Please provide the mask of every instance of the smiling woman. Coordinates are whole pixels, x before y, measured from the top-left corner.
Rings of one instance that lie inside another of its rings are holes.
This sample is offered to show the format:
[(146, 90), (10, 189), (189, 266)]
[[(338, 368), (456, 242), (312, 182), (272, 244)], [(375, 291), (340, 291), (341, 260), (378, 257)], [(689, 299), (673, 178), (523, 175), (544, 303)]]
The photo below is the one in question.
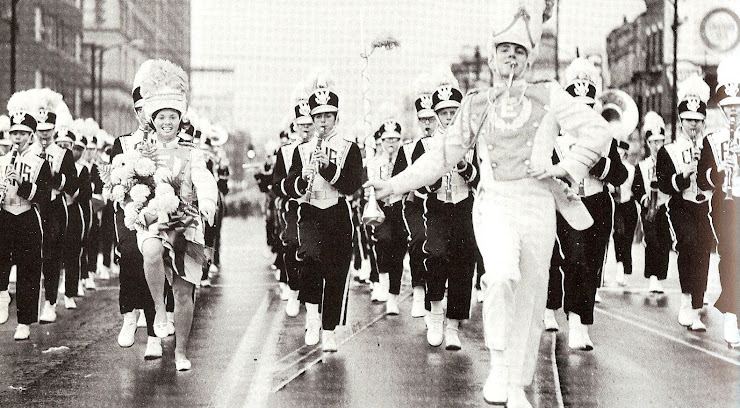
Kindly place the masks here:
[(153, 120), (153, 124), (159, 140), (165, 142), (165, 143), (170, 142), (176, 138), (179, 130), (181, 119), (180, 111), (172, 109), (162, 109), (154, 113)]

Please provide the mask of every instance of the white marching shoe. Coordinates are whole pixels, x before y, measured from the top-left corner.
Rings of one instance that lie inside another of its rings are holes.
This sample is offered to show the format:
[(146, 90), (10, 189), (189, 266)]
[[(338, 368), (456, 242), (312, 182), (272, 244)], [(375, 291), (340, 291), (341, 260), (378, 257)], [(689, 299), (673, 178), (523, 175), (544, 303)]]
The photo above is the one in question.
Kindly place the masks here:
[(185, 358), (175, 359), (175, 366), (177, 371), (188, 371), (190, 370), (192, 366), (191, 361)]
[(568, 314), (568, 324), (569, 328), (568, 335), (568, 345), (570, 349), (577, 350), (589, 350), (587, 346), (586, 340), (584, 337), (584, 330), (582, 326), (581, 320), (579, 315), (572, 312)]
[(104, 265), (100, 265), (98, 268), (97, 272), (98, 274), (98, 278), (102, 280), (109, 280), (110, 278), (110, 267), (108, 267)]
[(438, 347), (442, 344), (444, 337), (444, 313), (429, 313), (429, 321), (427, 329), (427, 338), (428, 344), (434, 347)]
[(165, 312), (165, 317), (164, 321), (158, 321), (156, 313), (153, 324), (153, 330), (155, 335), (160, 338), (165, 338), (169, 336), (167, 318)]
[(147, 324), (145, 315), (143, 310), (141, 309), (137, 309), (138, 311), (138, 317), (137, 321), (136, 326), (140, 328), (144, 328), (147, 327)]
[(740, 331), (738, 328), (738, 322), (737, 315), (730, 313), (724, 313), (724, 338), (728, 345), (730, 347), (734, 348), (740, 345)]
[(602, 302), (602, 299), (598, 291), (598, 289), (595, 295), (595, 299), (594, 297), (595, 303), (597, 303), (598, 304)]
[(617, 266), (616, 264), (617, 269), (615, 275), (615, 280), (616, 284), (620, 287), (625, 287), (626, 285), (624, 269), (624, 267), (621, 263), (617, 263)]
[(290, 290), (289, 293), (289, 297), (286, 304), (285, 309), (286, 315), (290, 317), (295, 317), (300, 313), (300, 308), (299, 291), (295, 290), (296, 291)]
[(96, 284), (92, 275), (91, 273), (89, 276), (89, 277), (84, 280), (84, 288), (90, 290), (96, 290), (97, 288)]
[(167, 331), (170, 336), (175, 334), (175, 316), (174, 312), (166, 312), (167, 318)]
[(210, 278), (206, 278), (206, 279), (200, 281), (200, 287), (204, 288), (208, 288), (212, 286), (212, 284)]
[(388, 272), (383, 274), (379, 274), (379, 282), (374, 285), (374, 289), (378, 290), (376, 297), (377, 302), (387, 302), (389, 295), (389, 276)]
[(411, 316), (415, 318), (424, 317), (425, 313), (424, 300), (424, 287), (419, 286), (413, 288), (413, 296), (411, 312)]
[(69, 297), (65, 296), (64, 299), (65, 308), (68, 309), (76, 309), (77, 307), (76, 303), (74, 299), (74, 298)]
[(9, 278), (9, 283), (16, 283), (17, 281), (17, 266), (15, 265), (14, 264), (11, 268)]
[(11, 301), (10, 295), (8, 291), (0, 291), (0, 324), (4, 324), (8, 320), (9, 316), (9, 305)]
[(461, 342), (459, 336), (459, 321), (455, 319), (448, 319), (444, 334), (444, 338), (446, 345), (446, 350), (450, 350), (454, 351), (461, 350)]
[(135, 340), (135, 334), (137, 329), (136, 318), (135, 312), (132, 311), (124, 314), (124, 318), (122, 327), (118, 337), (118, 343), (120, 347), (126, 348), (130, 347), (134, 344)]
[(337, 345), (334, 330), (324, 330), (322, 333), (322, 351), (327, 352), (337, 352)]
[(492, 367), (483, 388), (483, 396), (485, 401), (489, 404), (500, 406), (506, 406), (508, 399), (508, 382), (509, 372), (508, 367), (496, 365)]
[(701, 321), (701, 309), (691, 309), (692, 319), (691, 325), (689, 327), (690, 331), (705, 332), (707, 329), (706, 325)]
[(77, 297), (84, 297), (85, 295), (85, 287), (83, 283), (83, 280), (79, 280), (78, 283)]
[(287, 283), (281, 282), (279, 283), (280, 293), (280, 300), (282, 301), (286, 301), (290, 299), (289, 295), (290, 289)]
[(161, 358), (163, 353), (162, 344), (161, 339), (157, 337), (153, 336), (148, 336), (147, 345), (145, 351), (144, 360), (153, 360)]
[(25, 324), (18, 324), (18, 325), (14, 334), (14, 339), (17, 340), (25, 340), (29, 339), (30, 335), (30, 326)]
[(649, 287), (648, 289), (650, 293), (660, 294), (664, 293), (664, 291), (657, 276), (650, 276), (649, 281)]
[(319, 334), (321, 334), (321, 317), (317, 316), (312, 316), (310, 317), (306, 316), (306, 336), (304, 340), (307, 346), (314, 346), (319, 344)]
[(209, 268), (209, 272), (208, 275), (211, 280), (217, 276), (219, 272), (219, 268), (217, 265), (213, 264), (211, 264)]
[(543, 317), (544, 327), (545, 325), (545, 330), (551, 332), (555, 332), (559, 331), (559, 325), (556, 319), (555, 314), (555, 310), (549, 309), (545, 309)]
[(393, 294), (389, 294), (388, 299), (386, 305), (386, 314), (388, 315), (395, 316), (400, 314), (400, 311), (398, 305), (398, 295)]
[(691, 294), (681, 294), (681, 301), (678, 314), (678, 321), (680, 325), (687, 327), (691, 326), (693, 322), (693, 317), (691, 301)]
[(47, 300), (42, 308), (42, 311), (39, 317), (39, 321), (42, 323), (51, 323), (55, 322), (57, 318), (56, 309), (56, 304), (51, 305), (49, 301)]

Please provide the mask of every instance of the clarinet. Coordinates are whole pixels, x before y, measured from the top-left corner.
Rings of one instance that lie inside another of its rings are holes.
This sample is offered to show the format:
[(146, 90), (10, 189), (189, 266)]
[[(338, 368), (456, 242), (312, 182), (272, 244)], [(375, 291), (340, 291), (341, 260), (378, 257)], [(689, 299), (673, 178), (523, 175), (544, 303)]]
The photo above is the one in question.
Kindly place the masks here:
[(321, 151), (322, 147), (323, 138), (319, 137), (314, 151), (311, 158), (309, 165), (310, 166), (314, 167), (314, 171), (311, 175), (308, 180), (308, 185), (306, 189), (306, 202), (310, 202), (314, 180), (318, 171), (318, 165), (314, 159), (315, 155)]
[[(2, 186), (0, 189), (0, 206), (2, 205), (6, 197), (10, 182), (8, 178), (4, 179)], [(12, 151), (12, 155), (10, 161), (9, 167), (12, 168), (14, 167), (18, 154), (18, 146), (13, 144)]]

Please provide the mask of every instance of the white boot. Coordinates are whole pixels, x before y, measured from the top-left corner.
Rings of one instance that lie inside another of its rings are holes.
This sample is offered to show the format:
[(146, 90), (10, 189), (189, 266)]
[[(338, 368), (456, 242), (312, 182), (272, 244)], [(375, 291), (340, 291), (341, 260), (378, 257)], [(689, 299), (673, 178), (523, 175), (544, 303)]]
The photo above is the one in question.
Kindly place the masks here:
[(602, 302), (602, 299), (598, 291), (598, 289), (595, 295), (595, 299), (594, 299), (596, 304), (598, 304)]
[(91, 290), (95, 290), (97, 289), (96, 284), (92, 275), (91, 273), (88, 278), (85, 279), (84, 285), (85, 289)]
[(386, 314), (389, 315), (394, 316), (399, 315), (400, 311), (399, 312), (398, 301), (398, 295), (393, 294), (389, 294), (388, 299), (386, 305)]
[(556, 319), (555, 314), (555, 310), (549, 309), (545, 309), (544, 316), (543, 314), (543, 319), (546, 331), (555, 332), (559, 331), (559, 325)]
[(122, 327), (118, 337), (118, 343), (120, 347), (126, 348), (130, 347), (134, 344), (135, 340), (135, 333), (137, 328), (136, 321), (136, 316), (133, 311), (124, 314), (124, 318)]
[(584, 344), (584, 350), (589, 351), (590, 351), (594, 349), (594, 345), (589, 335), (589, 325), (581, 324), (581, 336), (583, 340)]
[(445, 329), (444, 336), (446, 344), (446, 350), (461, 350), (461, 342), (459, 336), (459, 320), (455, 319), (448, 319)]
[(579, 315), (575, 313), (571, 312), (568, 315), (568, 323), (569, 327), (568, 336), (568, 344), (570, 349), (577, 350), (586, 350), (586, 345), (585, 340), (583, 337), (583, 332), (581, 320)]
[(136, 309), (135, 312), (138, 311), (137, 327), (139, 328), (143, 328), (147, 327), (147, 324), (144, 312), (142, 309)]
[(379, 282), (371, 282), (371, 293), (370, 298), (371, 302), (378, 302), (378, 297), (380, 290), (380, 286)]
[(337, 352), (337, 345), (334, 330), (324, 330), (322, 333), (322, 351), (327, 352)]
[(503, 352), (501, 351), (491, 351), (491, 369), (483, 388), (483, 395), (484, 399), (487, 403), (502, 406), (506, 404), (508, 399), (508, 388), (509, 370), (504, 361)]
[(39, 317), (39, 321), (42, 323), (51, 323), (55, 322), (57, 317), (56, 310), (56, 304), (51, 305), (49, 301), (45, 301), (42, 311)]
[(144, 360), (152, 360), (161, 358), (163, 353), (161, 339), (155, 336), (148, 336), (147, 345), (145, 351)]
[(318, 311), (318, 304), (306, 303), (306, 307), (307, 311), (306, 316), (306, 322), (305, 345), (312, 346), (318, 344), (320, 339), (321, 325), (322, 325), (321, 318)]
[(289, 294), (290, 290), (287, 283), (281, 282), (279, 283), (280, 293), (280, 299), (281, 301), (285, 301), (289, 300)]
[(4, 323), (8, 320), (9, 316), (9, 311), (8, 311), (11, 300), (10, 296), (7, 290), (5, 291), (0, 291), (0, 324)]
[(437, 347), (442, 344), (444, 337), (444, 319), (445, 317), (443, 312), (437, 312), (439, 313), (432, 312), (429, 316), (429, 324), (427, 330), (427, 339), (430, 346)]
[(110, 278), (110, 268), (103, 265), (100, 265), (97, 270), (99, 279), (104, 280), (109, 280)]
[(18, 325), (14, 334), (14, 339), (17, 340), (27, 340), (30, 336), (30, 326), (28, 325), (22, 324), (18, 324)]
[(422, 317), (425, 315), (424, 301), (425, 291), (423, 286), (418, 286), (413, 288), (413, 299), (411, 311), (411, 316), (415, 318)]
[(626, 285), (625, 279), (624, 268), (623, 264), (621, 262), (616, 264), (616, 268), (617, 268), (615, 275), (615, 281), (619, 287), (625, 287)]
[(9, 283), (16, 283), (17, 281), (17, 266), (15, 265), (14, 264), (11, 268), (9, 278)]
[(657, 277), (657, 276), (652, 275), (654, 276), (650, 276), (649, 287), (649, 292), (652, 293), (660, 294), (664, 293), (664, 291)]
[(705, 332), (707, 328), (705, 324), (701, 320), (701, 309), (691, 309), (692, 318), (692, 322), (689, 328), (690, 330), (700, 332)]
[(388, 300), (389, 292), (389, 273), (384, 273), (379, 275), (379, 281), (376, 285), (379, 291), (377, 295), (377, 302), (385, 302)]
[(84, 297), (85, 295), (85, 288), (83, 282), (83, 280), (79, 280), (78, 283), (77, 297)]
[(286, 304), (285, 309), (286, 315), (290, 317), (295, 317), (299, 314), (300, 310), (300, 300), (298, 299), (299, 295), (299, 291), (295, 290), (295, 291), (291, 290), (289, 294), (289, 298)]
[(740, 332), (738, 329), (738, 323), (737, 316), (732, 313), (724, 313), (724, 338), (728, 345), (734, 348), (740, 345)]
[(64, 299), (65, 308), (68, 309), (76, 309), (77, 307), (76, 303), (74, 299), (74, 298), (69, 297), (65, 296)]
[(687, 327), (691, 326), (693, 322), (693, 318), (691, 300), (691, 294), (681, 294), (681, 301), (678, 316), (678, 320), (680, 325)]
[(522, 386), (509, 386), (508, 391), (508, 401), (505, 407), (512, 408), (532, 408), (532, 406), (527, 399), (526, 394)]

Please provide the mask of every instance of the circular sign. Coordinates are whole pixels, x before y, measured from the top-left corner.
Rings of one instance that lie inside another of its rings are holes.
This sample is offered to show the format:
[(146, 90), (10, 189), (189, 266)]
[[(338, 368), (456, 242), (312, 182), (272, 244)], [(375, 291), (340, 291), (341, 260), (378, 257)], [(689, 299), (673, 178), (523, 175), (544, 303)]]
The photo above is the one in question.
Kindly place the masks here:
[(740, 41), (740, 19), (735, 12), (727, 8), (719, 8), (709, 12), (704, 18), (701, 23), (700, 32), (703, 42), (711, 49), (721, 52), (727, 51), (736, 47)]

